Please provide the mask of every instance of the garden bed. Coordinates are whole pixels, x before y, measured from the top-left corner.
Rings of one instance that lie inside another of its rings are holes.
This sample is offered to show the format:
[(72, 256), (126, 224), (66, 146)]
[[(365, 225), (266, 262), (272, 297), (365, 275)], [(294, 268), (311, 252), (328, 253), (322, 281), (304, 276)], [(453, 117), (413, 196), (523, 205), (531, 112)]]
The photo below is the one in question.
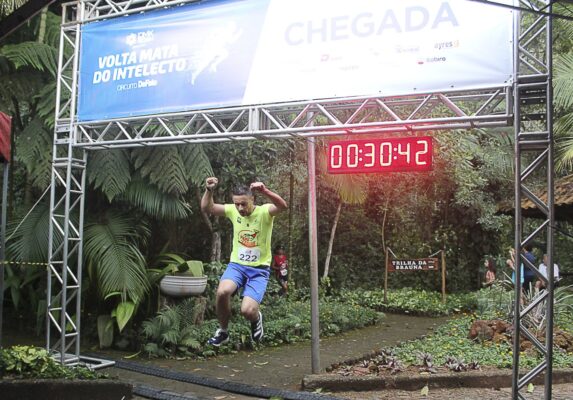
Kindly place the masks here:
[[(348, 391), (369, 391), (387, 389), (418, 391), (426, 386), (430, 389), (443, 388), (493, 388), (510, 387), (512, 383), (512, 371), (508, 369), (500, 369), (492, 367), (486, 367), (479, 370), (463, 372), (452, 372), (444, 368), (438, 368), (438, 372), (433, 374), (420, 372), (418, 367), (412, 366), (395, 375), (385, 372), (374, 375), (357, 371), (352, 375), (344, 376), (334, 372), (329, 374), (308, 375), (303, 378), (302, 386), (304, 390), (311, 391), (320, 389), (333, 392)], [(573, 382), (573, 369), (553, 369), (553, 384)], [(544, 375), (540, 375), (532, 382), (537, 385), (543, 384)]]

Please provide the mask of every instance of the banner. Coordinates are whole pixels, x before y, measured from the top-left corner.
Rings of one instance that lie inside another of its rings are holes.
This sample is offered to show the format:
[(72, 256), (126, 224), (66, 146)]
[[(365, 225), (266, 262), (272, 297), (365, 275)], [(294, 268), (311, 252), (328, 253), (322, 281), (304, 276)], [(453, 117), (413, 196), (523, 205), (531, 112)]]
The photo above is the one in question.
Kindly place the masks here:
[(386, 96), (457, 89), (475, 89), (513, 84), (513, 10), (465, 0), (240, 0), (212, 0), (85, 24), (81, 32), (78, 116), (79, 121), (117, 118), (192, 110), (304, 100), (361, 96)]

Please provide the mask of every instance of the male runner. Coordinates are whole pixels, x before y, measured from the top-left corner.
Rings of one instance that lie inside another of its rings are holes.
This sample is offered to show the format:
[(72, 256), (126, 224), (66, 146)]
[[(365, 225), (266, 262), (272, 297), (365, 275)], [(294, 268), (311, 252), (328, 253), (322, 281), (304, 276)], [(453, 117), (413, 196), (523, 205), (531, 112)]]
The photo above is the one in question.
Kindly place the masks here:
[[(243, 288), (243, 299), (241, 305), (241, 314), (251, 322), (251, 336), (253, 341), (259, 342), (264, 335), (262, 314), (259, 310), (259, 306), (263, 298), (270, 275), (270, 266), (272, 258), (271, 245), (271, 239), (274, 216), (287, 209), (287, 204), (279, 195), (271, 191), (261, 182), (254, 182), (248, 187), (238, 187), (233, 190), (233, 204), (216, 204), (213, 200), (213, 191), (218, 183), (218, 179), (210, 176), (206, 181), (206, 190), (201, 201), (201, 209), (206, 213), (217, 216), (226, 216), (233, 225), (233, 241), (230, 262), (222, 276), (217, 290), (216, 301), (216, 311), (220, 326), (207, 343), (217, 347), (229, 341), (228, 325), (231, 314), (230, 298), (238, 289)], [(259, 206), (254, 204), (254, 192), (260, 193), (268, 198), (272, 202)]]

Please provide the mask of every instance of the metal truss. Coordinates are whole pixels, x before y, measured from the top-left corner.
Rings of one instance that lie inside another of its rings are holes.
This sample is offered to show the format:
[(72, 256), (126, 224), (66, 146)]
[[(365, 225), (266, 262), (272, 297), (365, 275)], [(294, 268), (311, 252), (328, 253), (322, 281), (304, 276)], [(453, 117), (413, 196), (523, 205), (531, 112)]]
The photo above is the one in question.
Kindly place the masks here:
[[(530, 382), (540, 374), (545, 372), (544, 399), (551, 399), (552, 388), (553, 333), (554, 273), (553, 269), (554, 223), (554, 177), (552, 103), (552, 12), (553, 0), (528, 0), (520, 2), (520, 6), (533, 10), (530, 14), (525, 13), (516, 17), (515, 42), (514, 54), (517, 60), (514, 74), (517, 78), (514, 87), (515, 110), (514, 119), (515, 141), (515, 247), (517, 256), (515, 266), (515, 287), (513, 354), (513, 376), (512, 399), (525, 399), (525, 390)], [(522, 253), (521, 249), (538, 240), (545, 240), (546, 246), (545, 252), (548, 256), (548, 278), (544, 277), (539, 271)], [(536, 277), (546, 284), (546, 290), (541, 292), (529, 303), (525, 303), (521, 285), (521, 264), (535, 273)], [(520, 369), (520, 347), (522, 334), (542, 355), (544, 360), (524, 375)], [(531, 200), (545, 216), (543, 220), (529, 232), (525, 232), (521, 207), (521, 202), (524, 197)], [(544, 310), (546, 318), (545, 340), (541, 340), (528, 329), (528, 320), (534, 311)], [(544, 180), (547, 191), (547, 198), (546, 202), (536, 196), (528, 186), (532, 178)]]
[(445, 129), (465, 129), (481, 127), (507, 126), (511, 120), (509, 87), (498, 87), (472, 92), (445, 92), (396, 97), (354, 98), (280, 104), (251, 107), (241, 107), (202, 111), (197, 111), (106, 121), (93, 121), (77, 124), (77, 146), (87, 148), (122, 147), (199, 142), (218, 142), (234, 140), (271, 139), (380, 132), (396, 132)]
[[(78, 362), (79, 358), (80, 302), (86, 150), (191, 143), (210, 143), (259, 139), (273, 139), (368, 133), (481, 128), (514, 125), (516, 138), (515, 202), (519, 205), (523, 196), (530, 198), (548, 217), (531, 233), (524, 236), (521, 209), (516, 205), (515, 222), (515, 247), (517, 252), (542, 234), (546, 235), (549, 264), (553, 266), (553, 161), (551, 63), (551, 8), (553, 0), (525, 0), (519, 5), (532, 10), (531, 14), (516, 14), (514, 52), (516, 58), (515, 81), (505, 86), (469, 91), (450, 91), (387, 97), (344, 98), (203, 110), (100, 121), (79, 122), (75, 120), (76, 105), (80, 25), (87, 22), (191, 2), (179, 0), (88, 0), (64, 5), (58, 78), (56, 124), (50, 217), (50, 271), (48, 275), (48, 348), (60, 354), (62, 363)], [(514, 372), (513, 399), (525, 398), (518, 392), (540, 373), (545, 372), (545, 399), (551, 399), (553, 308), (553, 270), (549, 267), (549, 280), (541, 277), (536, 267), (521, 257), (523, 263), (547, 282), (548, 290), (524, 308), (520, 305), (521, 291), (516, 287), (515, 319), (514, 352)], [(519, 335), (529, 338), (545, 357), (542, 363), (519, 380)], [(537, 306), (547, 307), (546, 341), (542, 343), (524, 327), (528, 313)], [(545, 204), (527, 186), (527, 179), (539, 175), (540, 170), (547, 179), (548, 198)], [(53, 345), (50, 336), (54, 331), (60, 334), (59, 340)], [(66, 355), (74, 344), (74, 354)], [(519, 282), (520, 269), (516, 268)]]
[[(73, 127), (77, 82), (77, 73), (80, 25), (67, 25), (61, 28), (58, 68), (56, 104), (56, 114), (51, 183), (48, 268), (47, 277), (47, 290), (46, 347), (64, 364), (72, 365), (79, 362), (80, 340), (80, 326), (82, 265), (83, 211), (85, 180), (86, 151), (74, 147)], [(64, 5), (64, 18), (75, 18), (75, 10)]]

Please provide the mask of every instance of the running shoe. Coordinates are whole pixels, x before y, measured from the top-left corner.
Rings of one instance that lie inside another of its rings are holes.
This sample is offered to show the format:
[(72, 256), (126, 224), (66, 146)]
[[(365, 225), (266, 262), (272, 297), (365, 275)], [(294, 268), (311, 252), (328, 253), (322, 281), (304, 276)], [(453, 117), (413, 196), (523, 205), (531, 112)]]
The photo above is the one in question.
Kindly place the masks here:
[(213, 337), (209, 339), (207, 343), (213, 346), (218, 347), (228, 342), (229, 340), (229, 336), (228, 332), (224, 331), (218, 328)]
[(251, 322), (251, 336), (252, 340), (256, 342), (260, 342), (263, 337), (264, 333), (263, 324), (263, 319), (262, 314), (259, 310), (259, 318), (257, 321)]

